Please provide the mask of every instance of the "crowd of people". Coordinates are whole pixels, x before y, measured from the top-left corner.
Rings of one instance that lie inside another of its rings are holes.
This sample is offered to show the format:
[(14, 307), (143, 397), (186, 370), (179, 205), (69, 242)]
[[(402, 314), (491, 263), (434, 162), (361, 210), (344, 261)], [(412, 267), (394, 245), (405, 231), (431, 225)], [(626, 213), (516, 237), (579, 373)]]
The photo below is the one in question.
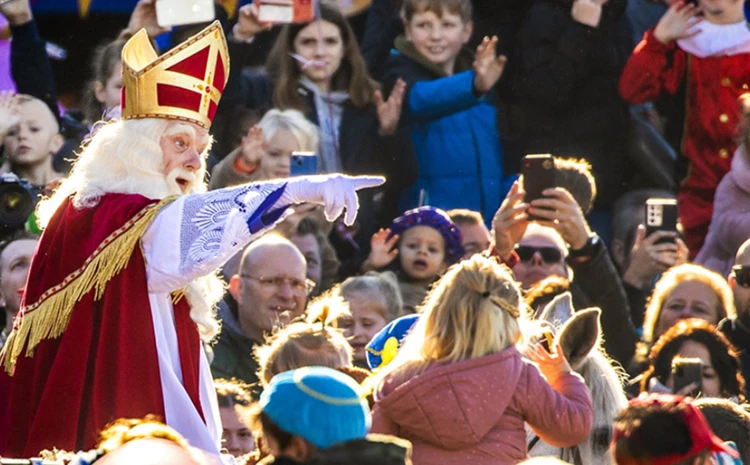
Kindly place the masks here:
[[(364, 13), (348, 11), (344, 1), (314, 0), (312, 20), (286, 24), (264, 22), (260, 2), (216, 8), (217, 22), (164, 27), (157, 20), (156, 0), (138, 0), (126, 29), (96, 48), (76, 106), (60, 105), (45, 42), (28, 0), (0, 1), (11, 38), (9, 67), (16, 89), (0, 89), (0, 302), (5, 310), (0, 342), (0, 457), (42, 457), (55, 463), (133, 463), (160, 456), (154, 463), (403, 464), (750, 464), (750, 206), (750, 32), (742, 0), (503, 0), (373, 0)], [(532, 199), (525, 155), (550, 153), (554, 181)]]

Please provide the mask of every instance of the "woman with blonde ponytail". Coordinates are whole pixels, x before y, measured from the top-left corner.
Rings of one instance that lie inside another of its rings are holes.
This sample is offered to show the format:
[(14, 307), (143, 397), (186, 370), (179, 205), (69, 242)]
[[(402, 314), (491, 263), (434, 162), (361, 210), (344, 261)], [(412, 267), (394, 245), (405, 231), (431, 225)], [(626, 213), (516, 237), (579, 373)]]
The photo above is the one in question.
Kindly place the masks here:
[(415, 465), (439, 463), (514, 464), (526, 458), (525, 421), (544, 441), (562, 446), (576, 445), (588, 436), (592, 422), (592, 407), (588, 391), (580, 377), (571, 371), (559, 348), (552, 354), (537, 344), (527, 355), (539, 368), (523, 359), (516, 345), (521, 341), (527, 313), (517, 285), (509, 269), (493, 260), (476, 255), (449, 269), (428, 296), (422, 317), (406, 338), (396, 358), (375, 377), (375, 401), (372, 432), (392, 434), (408, 439), (413, 443), (413, 461)]

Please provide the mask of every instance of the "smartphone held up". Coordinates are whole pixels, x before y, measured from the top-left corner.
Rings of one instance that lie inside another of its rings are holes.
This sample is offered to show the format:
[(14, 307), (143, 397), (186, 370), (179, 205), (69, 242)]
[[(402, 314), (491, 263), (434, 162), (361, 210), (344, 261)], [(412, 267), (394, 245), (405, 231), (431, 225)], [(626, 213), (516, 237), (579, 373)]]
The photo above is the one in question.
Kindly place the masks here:
[[(554, 157), (550, 154), (531, 154), (525, 156), (522, 161), (522, 165), (523, 185), (525, 193), (525, 202), (529, 203), (534, 200), (544, 198), (543, 191), (549, 188), (554, 188), (556, 184), (556, 172), (554, 162)], [(533, 215), (529, 215), (529, 220), (535, 220), (540, 219)]]
[[(676, 199), (660, 198), (651, 198), (646, 201), (645, 217), (646, 233), (646, 237), (657, 231), (664, 231), (678, 233), (678, 207)], [(674, 238), (664, 238), (655, 243), (673, 242)]]
[(302, 23), (311, 21), (314, 17), (313, 4), (313, 0), (256, 0), (258, 7), (258, 20), (264, 23), (282, 24), (295, 23)]
[(679, 393), (687, 387), (693, 385), (698, 386), (689, 393), (689, 395), (694, 395), (700, 392), (703, 378), (703, 364), (700, 358), (674, 358), (672, 365), (672, 378), (673, 382), (672, 389), (672, 393)]
[(157, 0), (155, 6), (157, 21), (158, 25), (165, 28), (183, 25), (205, 23), (211, 22), (216, 18), (214, 0)]

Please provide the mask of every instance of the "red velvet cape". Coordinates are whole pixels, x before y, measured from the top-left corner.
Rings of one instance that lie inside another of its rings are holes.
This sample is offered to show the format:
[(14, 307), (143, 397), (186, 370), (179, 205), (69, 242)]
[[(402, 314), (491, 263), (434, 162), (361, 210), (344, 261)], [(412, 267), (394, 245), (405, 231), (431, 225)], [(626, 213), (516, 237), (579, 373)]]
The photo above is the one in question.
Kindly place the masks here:
[[(55, 447), (70, 451), (94, 448), (99, 431), (108, 423), (120, 417), (135, 418), (151, 414), (164, 418), (164, 408), (155, 340), (146, 280), (145, 263), (140, 244), (140, 233), (161, 206), (154, 200), (138, 195), (108, 194), (94, 207), (77, 211), (68, 200), (60, 207), (43, 234), (32, 262), (20, 315), (13, 326), (15, 333), (30, 315), (43, 309), (38, 304), (56, 293), (66, 291), (97, 254), (105, 255), (108, 246), (116, 245), (112, 239), (132, 233), (141, 219), (138, 242), (128, 250), (115, 250), (127, 261), (123, 269), (109, 278), (98, 300), (93, 289), (78, 298), (62, 335), (42, 338), (32, 354), (20, 353), (10, 373), (0, 369), (0, 454), (9, 457), (34, 457), (43, 449)], [(185, 387), (199, 412), (198, 377), (200, 342), (196, 327), (190, 318), (187, 300), (182, 298), (174, 306), (179, 348)], [(27, 348), (30, 342), (25, 340), (22, 347)]]

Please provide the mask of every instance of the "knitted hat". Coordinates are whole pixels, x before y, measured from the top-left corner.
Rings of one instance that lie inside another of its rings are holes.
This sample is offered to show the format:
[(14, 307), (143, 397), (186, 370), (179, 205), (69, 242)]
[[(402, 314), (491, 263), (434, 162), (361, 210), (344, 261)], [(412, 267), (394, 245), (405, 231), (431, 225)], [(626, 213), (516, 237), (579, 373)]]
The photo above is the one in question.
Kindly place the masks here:
[(449, 265), (458, 261), (463, 256), (464, 252), (461, 233), (459, 229), (448, 216), (446, 212), (438, 208), (426, 206), (406, 211), (403, 215), (394, 220), (391, 226), (391, 235), (401, 235), (407, 230), (416, 226), (428, 226), (438, 231), (445, 241), (446, 261)]
[(371, 341), (367, 344), (365, 353), (368, 365), (373, 370), (381, 366), (387, 365), (396, 355), (403, 339), (416, 323), (420, 316), (418, 313), (397, 318), (389, 323), (375, 335)]
[(271, 420), (283, 430), (293, 435), (299, 436), (321, 449), (326, 449), (340, 442), (364, 438), (368, 432), (371, 422), (369, 408), (365, 399), (359, 392), (359, 387), (351, 377), (327, 367), (305, 367), (281, 373), (275, 376), (263, 392), (259, 402), (262, 410)]

